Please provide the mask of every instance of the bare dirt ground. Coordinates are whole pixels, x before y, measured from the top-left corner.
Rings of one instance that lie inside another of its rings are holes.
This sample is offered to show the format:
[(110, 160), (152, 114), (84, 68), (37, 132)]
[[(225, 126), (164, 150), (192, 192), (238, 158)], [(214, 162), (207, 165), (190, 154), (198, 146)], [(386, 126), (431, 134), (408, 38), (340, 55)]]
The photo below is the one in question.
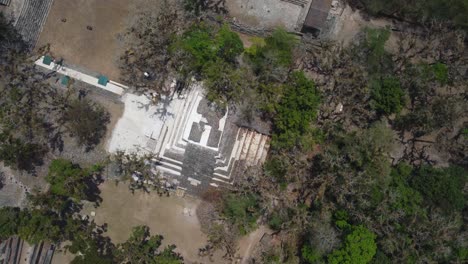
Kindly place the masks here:
[[(83, 66), (90, 70), (107, 75), (112, 79), (118, 79), (119, 75), (119, 71), (118, 66), (115, 62), (119, 54), (119, 47), (117, 38), (117, 34), (123, 31), (125, 27), (125, 17), (129, 15), (129, 6), (130, 1), (124, 0), (108, 0), (104, 1), (94, 0), (78, 0), (74, 1), (64, 0), (55, 0), (51, 9), (46, 23), (38, 41), (37, 48), (50, 43), (52, 54), (58, 57), (63, 57), (67, 63)], [(88, 30), (86, 26), (91, 26), (93, 30)]]
[(202, 263), (209, 262), (205, 259), (201, 259), (198, 255), (198, 249), (204, 246), (207, 240), (206, 235), (202, 233), (195, 211), (200, 202), (199, 200), (187, 197), (183, 198), (174, 196), (168, 197), (160, 197), (156, 194), (148, 194), (141, 192), (137, 192), (133, 195), (129, 190), (127, 185), (122, 183), (117, 185), (112, 181), (107, 181), (100, 186), (103, 203), (96, 209), (90, 208), (85, 211), (95, 210), (96, 214), (95, 219), (98, 224), (108, 223), (108, 230), (107, 235), (111, 238), (114, 243), (120, 243), (125, 241), (129, 237), (133, 227), (139, 225), (147, 225), (150, 227), (152, 234), (160, 234), (164, 236), (164, 245), (171, 244), (176, 244), (178, 252), (182, 254), (186, 263), (189, 263), (197, 261)]
[(229, 15), (244, 24), (254, 27), (272, 29), (278, 27), (283, 27), (288, 30), (291, 31), (297, 30), (297, 23), (303, 7), (290, 3), (277, 0), (230, 0), (226, 2), (226, 6), (229, 12)]
[[(123, 51), (122, 35), (124, 34), (130, 21), (141, 11), (158, 7), (161, 1), (157, 0), (78, 0), (73, 1), (67, 0), (55, 0), (51, 9), (42, 33), (41, 34), (36, 47), (41, 47), (47, 44), (51, 44), (51, 52), (54, 56), (64, 58), (66, 63), (73, 65), (78, 65), (96, 73), (107, 75), (110, 79), (118, 81), (120, 76), (119, 63), (119, 58)], [(92, 30), (87, 29), (88, 26), (92, 27)]]
[(71, 255), (73, 254), (63, 252), (55, 251), (54, 254), (53, 258), (51, 263), (54, 264), (65, 264), (72, 263), (70, 262), (74, 259), (74, 255)]
[(31, 189), (20, 180), (14, 176), (14, 172), (9, 168), (4, 166), (2, 162), (0, 165), (0, 172), (3, 178), (3, 186), (0, 192), (0, 207), (7, 206), (17, 207), (18, 206), (23, 206), (26, 198), (26, 192)]

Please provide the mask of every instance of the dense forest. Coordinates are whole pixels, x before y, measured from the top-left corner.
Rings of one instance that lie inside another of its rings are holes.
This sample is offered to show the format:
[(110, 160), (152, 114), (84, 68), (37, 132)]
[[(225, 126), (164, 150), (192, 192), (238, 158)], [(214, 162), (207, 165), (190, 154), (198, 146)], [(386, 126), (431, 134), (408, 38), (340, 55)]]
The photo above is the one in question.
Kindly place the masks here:
[[(159, 14), (145, 14), (129, 29), (130, 47), (121, 57), (124, 79), (138, 91), (167, 92), (163, 88), (173, 76), (177, 79), (177, 89), (184, 89), (194, 80), (203, 81), (207, 96), (213, 106), (224, 107), (228, 105), (239, 118), (239, 125), (255, 129), (260, 122), (269, 128), (273, 143), (264, 167), (245, 167), (230, 190), (207, 190), (197, 214), (209, 240), (199, 254), (209, 256), (218, 250), (224, 251), (227, 259), (235, 258), (237, 238), (265, 225), (273, 230), (272, 243), (255, 248), (254, 263), (463, 263), (468, 261), (468, 187), (468, 128), (466, 32), (468, 12), (466, 1), (349, 1), (373, 16), (385, 16), (425, 26), (420, 31), (395, 32), (388, 28), (365, 28), (348, 47), (332, 41), (301, 38), (280, 28), (265, 36), (253, 37), (249, 47), (245, 47), (239, 36), (215, 13), (225, 11), (210, 1), (185, 0), (183, 7), (165, 2)], [(103, 163), (84, 168), (68, 160), (55, 159), (50, 163), (46, 180), (50, 185), (49, 191), (31, 194), (29, 208), (2, 208), (0, 212), (0, 238), (17, 235), (32, 243), (44, 240), (55, 242), (72, 241), (68, 249), (72, 253), (81, 252), (72, 263), (181, 263), (182, 259), (171, 246), (161, 249), (162, 236), (151, 234), (146, 226), (136, 227), (128, 241), (116, 245), (103, 235), (105, 228), (79, 216), (83, 201), (100, 203), (98, 185), (102, 180)], [(33, 171), (50, 150), (59, 145), (61, 134), (70, 133), (84, 149), (94, 147), (106, 128), (98, 127), (99, 134), (89, 132), (109, 117), (98, 105), (63, 94), (57, 94), (44, 82), (48, 77), (27, 67), (28, 54), (18, 36), (3, 19), (0, 24), (0, 88), (3, 94), (0, 100), (0, 160), (15, 169)], [(121, 172), (128, 174), (144, 165), (133, 157), (120, 155), (114, 158), (130, 160)], [(151, 78), (137, 78), (149, 67), (161, 73)], [(397, 38), (397, 47), (390, 47), (389, 38)], [(82, 112), (91, 112), (88, 120), (82, 120)]]

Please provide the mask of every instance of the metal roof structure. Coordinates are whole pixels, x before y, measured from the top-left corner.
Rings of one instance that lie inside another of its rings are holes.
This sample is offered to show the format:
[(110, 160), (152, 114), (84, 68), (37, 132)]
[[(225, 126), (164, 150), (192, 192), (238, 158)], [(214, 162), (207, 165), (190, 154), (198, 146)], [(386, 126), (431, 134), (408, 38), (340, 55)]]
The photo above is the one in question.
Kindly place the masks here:
[(311, 4), (303, 26), (309, 28), (317, 29), (318, 30), (322, 29), (323, 26), (328, 16), (329, 11), (331, 8), (332, 0), (313, 0)]
[(106, 86), (109, 81), (109, 79), (105, 76), (102, 75), (98, 77), (98, 84), (105, 86)]
[(46, 54), (43, 58), (43, 64), (47, 65), (51, 65), (52, 61), (53, 61), (51, 56), (47, 55)]

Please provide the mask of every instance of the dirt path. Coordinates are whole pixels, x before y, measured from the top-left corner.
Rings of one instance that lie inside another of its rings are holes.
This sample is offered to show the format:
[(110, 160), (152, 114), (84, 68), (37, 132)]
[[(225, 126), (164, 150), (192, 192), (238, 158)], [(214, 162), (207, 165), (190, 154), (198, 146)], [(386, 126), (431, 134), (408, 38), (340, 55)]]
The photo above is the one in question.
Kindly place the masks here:
[(253, 251), (265, 233), (271, 231), (270, 229), (265, 226), (262, 225), (254, 231), (252, 232), (248, 235), (241, 238), (238, 242), (239, 248), (238, 252), (241, 257), (242, 255), (242, 259), (241, 263), (244, 264), (249, 263), (250, 258)]

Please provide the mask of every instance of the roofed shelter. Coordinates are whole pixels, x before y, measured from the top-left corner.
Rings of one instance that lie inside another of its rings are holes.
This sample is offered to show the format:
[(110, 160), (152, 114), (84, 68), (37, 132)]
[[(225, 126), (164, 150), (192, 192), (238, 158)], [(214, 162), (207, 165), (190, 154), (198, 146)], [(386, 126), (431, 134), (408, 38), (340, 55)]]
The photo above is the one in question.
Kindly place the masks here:
[(322, 29), (328, 16), (332, 4), (332, 0), (312, 0), (309, 10), (302, 28), (302, 32), (311, 32), (316, 33)]
[(43, 58), (43, 61), (42, 62), (46, 65), (51, 65), (51, 64), (53, 60), (51, 56), (47, 55), (46, 54)]
[(109, 81), (108, 77), (102, 75), (98, 77), (98, 84), (104, 86), (106, 86)]

